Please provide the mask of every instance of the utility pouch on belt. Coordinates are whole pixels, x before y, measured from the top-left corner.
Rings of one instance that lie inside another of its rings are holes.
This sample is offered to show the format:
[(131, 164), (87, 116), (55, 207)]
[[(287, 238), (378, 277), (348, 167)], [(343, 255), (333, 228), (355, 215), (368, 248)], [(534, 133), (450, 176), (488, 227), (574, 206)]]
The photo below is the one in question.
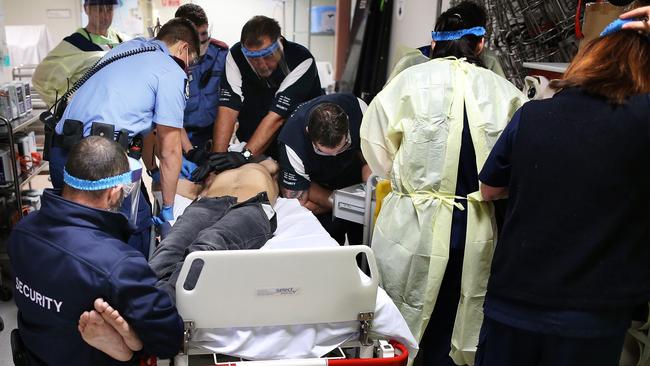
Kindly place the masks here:
[(127, 155), (132, 158), (137, 160), (141, 160), (140, 159), (142, 155), (143, 143), (143, 139), (141, 134), (137, 134), (132, 138), (128, 148)]
[(115, 140), (126, 152), (129, 148), (129, 131), (125, 129), (121, 129), (117, 134), (116, 140)]
[(90, 136), (98, 136), (107, 138), (114, 141), (115, 133), (115, 126), (110, 124), (96, 122), (92, 122), (91, 127)]
[(63, 133), (60, 137), (60, 146), (65, 149), (68, 150), (74, 146), (78, 142), (83, 138), (83, 124), (81, 121), (68, 119), (64, 121), (63, 128)]
[(45, 138), (44, 142), (43, 157), (44, 160), (49, 161), (50, 151), (52, 145), (52, 141), (54, 134), (54, 129), (56, 125), (56, 120), (53, 114), (48, 111), (40, 113), (39, 119), (44, 123), (44, 132)]

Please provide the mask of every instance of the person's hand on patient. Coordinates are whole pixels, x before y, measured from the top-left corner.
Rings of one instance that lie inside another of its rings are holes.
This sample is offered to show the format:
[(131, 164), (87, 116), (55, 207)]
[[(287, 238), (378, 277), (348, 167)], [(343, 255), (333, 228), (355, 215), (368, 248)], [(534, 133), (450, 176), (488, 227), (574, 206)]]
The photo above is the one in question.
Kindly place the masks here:
[(199, 182), (205, 179), (210, 172), (220, 172), (226, 170), (237, 168), (249, 162), (250, 158), (245, 157), (241, 152), (226, 152), (224, 153), (213, 153), (200, 167), (195, 170), (190, 179), (195, 182)]
[[(198, 167), (196, 163), (190, 160), (183, 156), (182, 159), (181, 170), (179, 174), (179, 178), (188, 180), (191, 178), (192, 174)], [(156, 169), (150, 173), (152, 180), (152, 190), (156, 191), (160, 191), (160, 183), (161, 175), (159, 169)]]
[(211, 155), (216, 154), (211, 152), (210, 152), (200, 147), (194, 147), (194, 148), (185, 153), (185, 155), (186, 159), (198, 165), (199, 166), (206, 162), (209, 158)]
[(158, 216), (152, 217), (152, 221), (154, 225), (159, 226), (174, 219), (173, 210), (173, 206), (163, 206)]
[(198, 167), (198, 165), (190, 160), (189, 160), (184, 156), (183, 155), (182, 162), (181, 170), (180, 174), (180, 178), (186, 179), (190, 179), (192, 175), (192, 174)]
[(620, 15), (620, 19), (640, 18), (639, 20), (628, 23), (623, 25), (622, 29), (631, 30), (636, 30), (650, 35), (650, 6), (645, 6), (630, 11)]

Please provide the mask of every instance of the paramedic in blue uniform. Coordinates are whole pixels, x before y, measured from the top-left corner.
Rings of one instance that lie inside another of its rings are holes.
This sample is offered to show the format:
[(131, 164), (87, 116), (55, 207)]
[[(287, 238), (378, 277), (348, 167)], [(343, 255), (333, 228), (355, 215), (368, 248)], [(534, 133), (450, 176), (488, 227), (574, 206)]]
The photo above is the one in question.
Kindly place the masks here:
[[(161, 184), (163, 199), (163, 208), (157, 222), (166, 221), (173, 217), (172, 209), (182, 160), (181, 145), (181, 132), (186, 99), (187, 67), (197, 56), (199, 48), (198, 34), (192, 23), (186, 19), (174, 18), (164, 25), (155, 39), (149, 40), (138, 38), (124, 43), (110, 51), (104, 58), (147, 47), (154, 51), (140, 53), (120, 59), (107, 65), (87, 80), (75, 94), (56, 127), (50, 157), (50, 173), (54, 188), (62, 187), (62, 172), (70, 145), (82, 138), (95, 134), (106, 134), (107, 127), (116, 134), (123, 129), (130, 139), (138, 135), (144, 136), (145, 151), (154, 151), (146, 148), (155, 144), (161, 164)], [(145, 201), (143, 194), (140, 206), (141, 210), (137, 231), (128, 242), (147, 257), (149, 250), (151, 219), (151, 209)], [(155, 128), (155, 136), (151, 132)]]
[(188, 19), (194, 23), (198, 31), (201, 44), (200, 59), (191, 69), (189, 88), (190, 92), (184, 115), (184, 127), (191, 143), (188, 149), (185, 145), (183, 150), (187, 151), (194, 146), (205, 147), (206, 142), (212, 139), (213, 126), (217, 116), (219, 100), (220, 81), (224, 73), (226, 58), (228, 51), (228, 47), (225, 43), (210, 37), (208, 19), (205, 12), (199, 5), (189, 3), (178, 7), (174, 17)]
[[(213, 151), (222, 153), (227, 151), (232, 136), (235, 129), (235, 122), (239, 123), (236, 133), (239, 141), (247, 143), (245, 153), (255, 155), (264, 154), (277, 158), (277, 135), (285, 121), (299, 104), (321, 95), (322, 91), (314, 58), (306, 48), (300, 45), (286, 40), (280, 33), (280, 26), (276, 20), (263, 16), (255, 16), (244, 25), (241, 34), (241, 40), (231, 48), (226, 61), (226, 78), (221, 80), (220, 104), (213, 137)], [(230, 166), (234, 168), (247, 162), (233, 152)]]
[[(25, 346), (29, 365), (123, 365), (84, 342), (77, 328), (82, 312), (93, 310), (93, 303), (98, 298), (102, 298), (119, 311), (143, 343), (142, 354), (170, 359), (182, 345), (183, 324), (169, 294), (155, 287), (156, 278), (142, 254), (125, 244), (132, 227), (124, 214), (117, 212), (124, 197), (132, 189), (138, 189), (140, 177), (132, 174), (127, 156), (121, 146), (106, 138), (94, 136), (81, 141), (70, 150), (62, 191), (46, 190), (42, 198), (42, 208), (21, 220), (12, 231), (8, 243), (8, 250), (15, 281), (15, 301), (18, 308), (18, 329)], [(137, 362), (137, 352), (132, 361)]]
[(365, 103), (352, 94), (331, 94), (318, 97), (299, 106), (287, 121), (278, 136), (280, 173), (279, 184), (284, 198), (297, 198), (302, 205), (313, 212), (330, 235), (340, 244), (344, 244), (347, 234), (349, 244), (362, 244), (363, 225), (332, 217), (333, 191), (366, 181), (371, 171), (363, 158), (360, 147), (360, 128), (363, 114), (367, 107)]
[(650, 42), (646, 35), (633, 30), (620, 31), (620, 23), (614, 23), (604, 34), (588, 43), (575, 57), (561, 80), (556, 80), (550, 85), (560, 91), (550, 99), (529, 102), (517, 111), (493, 148), (480, 174), (482, 197), (487, 200), (509, 197), (504, 226), (495, 249), (484, 307), (485, 315), (476, 357), (476, 366), (555, 365), (618, 366), (625, 335), (639, 305), (646, 311), (650, 297), (650, 200), (647, 195), (650, 178), (647, 168), (650, 163), (650, 73)]

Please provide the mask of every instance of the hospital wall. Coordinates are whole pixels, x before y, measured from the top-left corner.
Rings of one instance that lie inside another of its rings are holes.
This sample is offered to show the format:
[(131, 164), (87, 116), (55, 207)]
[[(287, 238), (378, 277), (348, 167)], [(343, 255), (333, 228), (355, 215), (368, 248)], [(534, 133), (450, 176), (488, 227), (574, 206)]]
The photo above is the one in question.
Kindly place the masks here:
[[(317, 61), (325, 61), (332, 62), (334, 54), (334, 40), (333, 35), (321, 34), (310, 34), (308, 20), (310, 16), (309, 6), (335, 5), (335, 0), (285, 0), (238, 0), (236, 6), (232, 6), (232, 0), (194, 0), (190, 1), (199, 5), (205, 10), (210, 22), (213, 37), (232, 45), (240, 40), (240, 34), (243, 26), (253, 15), (264, 15), (276, 19), (280, 24), (284, 36), (288, 39), (301, 44), (310, 49)], [(156, 6), (154, 1), (153, 19), (160, 18), (162, 23), (172, 18), (176, 8), (167, 8)], [(183, 4), (189, 2), (185, 0), (179, 3)]]
[(82, 9), (80, 0), (4, 0), (5, 25), (32, 25), (45, 24), (53, 40), (57, 42), (70, 34), (80, 26)]
[(441, 8), (443, 11), (449, 8), (450, 0), (394, 0), (394, 4), (392, 22), (392, 28), (390, 41), (389, 62), (388, 75), (406, 48), (416, 48), (431, 43), (431, 32), (438, 16), (437, 11), (438, 3), (442, 1)]

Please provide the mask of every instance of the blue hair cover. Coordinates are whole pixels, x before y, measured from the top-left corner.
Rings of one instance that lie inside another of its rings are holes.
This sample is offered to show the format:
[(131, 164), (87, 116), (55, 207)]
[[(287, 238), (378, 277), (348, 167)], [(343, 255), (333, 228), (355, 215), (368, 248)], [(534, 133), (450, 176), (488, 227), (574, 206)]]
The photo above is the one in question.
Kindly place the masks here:
[(453, 31), (442, 31), (440, 32), (432, 31), (432, 41), (447, 41), (458, 40), (467, 35), (484, 36), (486, 32), (485, 27), (474, 27), (472, 28)]
[(63, 170), (64, 176), (64, 182), (69, 186), (78, 190), (87, 191), (93, 191), (106, 189), (121, 185), (125, 185), (139, 181), (142, 173), (142, 167), (139, 162), (131, 158), (129, 158), (130, 171), (122, 174), (93, 181), (78, 178), (71, 175), (65, 169)]
[(602, 37), (610, 35), (617, 32), (621, 31), (623, 25), (627, 24), (628, 23), (641, 20), (642, 19), (616, 19), (611, 23), (601, 32), (600, 36)]

